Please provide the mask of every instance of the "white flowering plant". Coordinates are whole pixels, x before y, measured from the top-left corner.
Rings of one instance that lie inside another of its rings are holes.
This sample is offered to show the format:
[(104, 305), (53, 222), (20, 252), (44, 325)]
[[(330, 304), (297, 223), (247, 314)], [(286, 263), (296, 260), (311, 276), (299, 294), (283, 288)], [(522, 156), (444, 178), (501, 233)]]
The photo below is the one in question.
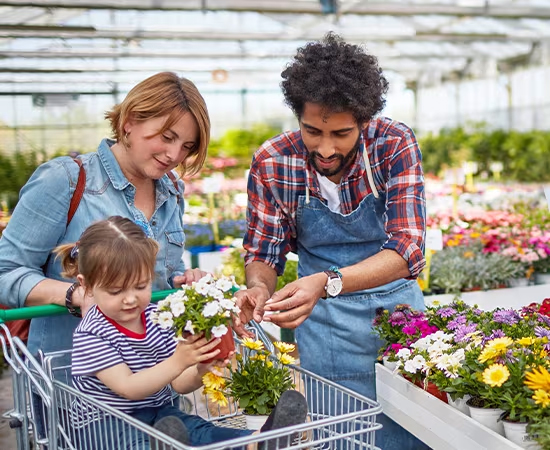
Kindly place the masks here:
[(240, 312), (233, 293), (240, 288), (233, 276), (224, 276), (217, 278), (208, 273), (197, 282), (193, 282), (190, 286), (184, 285), (177, 291), (169, 295), (165, 299), (158, 302), (158, 307), (153, 316), (153, 321), (164, 329), (174, 329), (176, 339), (184, 339), (186, 333), (193, 335), (204, 333), (207, 339), (219, 338), (228, 332), (232, 315), (236, 315)]

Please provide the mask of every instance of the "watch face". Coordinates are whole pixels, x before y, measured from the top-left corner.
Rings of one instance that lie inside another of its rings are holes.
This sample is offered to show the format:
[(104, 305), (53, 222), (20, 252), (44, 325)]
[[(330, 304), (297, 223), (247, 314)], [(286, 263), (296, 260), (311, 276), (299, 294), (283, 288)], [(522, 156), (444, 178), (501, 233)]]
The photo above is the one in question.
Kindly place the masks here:
[(326, 291), (327, 291), (327, 294), (333, 297), (337, 296), (341, 291), (343, 286), (342, 280), (340, 278), (337, 278), (329, 280)]

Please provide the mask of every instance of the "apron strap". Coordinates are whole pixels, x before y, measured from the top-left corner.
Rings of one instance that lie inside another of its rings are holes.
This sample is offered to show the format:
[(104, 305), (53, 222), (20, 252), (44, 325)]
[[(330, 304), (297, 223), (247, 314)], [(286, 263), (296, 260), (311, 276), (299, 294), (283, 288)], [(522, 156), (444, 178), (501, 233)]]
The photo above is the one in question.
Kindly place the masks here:
[(374, 182), (372, 171), (368, 157), (368, 152), (367, 154), (366, 146), (363, 151), (363, 157), (365, 164), (369, 185), (372, 191), (375, 198), (379, 198), (379, 193)]

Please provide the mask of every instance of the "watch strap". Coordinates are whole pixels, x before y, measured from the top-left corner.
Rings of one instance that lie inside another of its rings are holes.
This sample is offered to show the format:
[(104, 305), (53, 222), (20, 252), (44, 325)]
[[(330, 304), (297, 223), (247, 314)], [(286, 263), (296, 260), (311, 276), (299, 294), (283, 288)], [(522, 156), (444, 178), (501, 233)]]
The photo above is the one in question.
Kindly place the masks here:
[(74, 292), (74, 290), (78, 288), (81, 284), (79, 282), (75, 282), (67, 289), (65, 299), (65, 305), (70, 314), (76, 317), (77, 317), (81, 318), (82, 316), (80, 312), (73, 306), (72, 300), (72, 296)]

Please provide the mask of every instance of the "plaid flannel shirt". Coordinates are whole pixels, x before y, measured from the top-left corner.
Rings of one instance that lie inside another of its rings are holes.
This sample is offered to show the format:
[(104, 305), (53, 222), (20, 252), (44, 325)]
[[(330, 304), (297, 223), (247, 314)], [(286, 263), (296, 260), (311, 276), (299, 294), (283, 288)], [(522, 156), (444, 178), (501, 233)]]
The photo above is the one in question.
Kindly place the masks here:
[[(305, 196), (307, 178), (311, 196), (319, 197), (326, 205), (326, 201), (322, 196), (317, 178), (307, 159), (308, 154), (299, 131), (285, 132), (265, 142), (254, 154), (248, 180), (248, 204), (247, 217), (249, 226), (244, 238), (244, 246), (246, 250), (245, 264), (255, 261), (260, 261), (275, 269), (280, 276), (284, 270), (287, 252), (296, 251), (296, 213), (299, 195)], [(408, 263), (411, 278), (416, 278), (426, 264), (423, 256), (426, 221), (426, 212), (423, 171), (421, 164), (421, 154), (413, 131), (404, 124), (383, 117), (371, 120), (363, 132), (361, 140), (366, 146), (376, 188), (387, 195), (384, 221), (387, 238), (381, 249), (392, 249), (402, 256)], [(363, 198), (372, 192), (368, 182), (361, 150), (354, 162), (344, 173), (339, 188), (342, 201), (341, 214), (349, 214), (357, 208)]]

